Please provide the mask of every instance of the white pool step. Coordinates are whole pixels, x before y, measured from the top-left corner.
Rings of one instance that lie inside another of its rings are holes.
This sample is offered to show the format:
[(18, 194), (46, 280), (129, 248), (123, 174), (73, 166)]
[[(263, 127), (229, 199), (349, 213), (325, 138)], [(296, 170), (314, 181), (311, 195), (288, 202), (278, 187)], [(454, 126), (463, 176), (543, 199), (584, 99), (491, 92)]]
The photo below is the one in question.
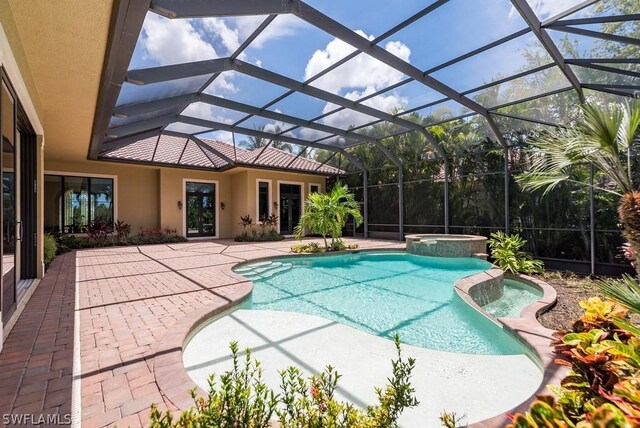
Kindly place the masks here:
[(249, 266), (237, 269), (236, 272), (251, 280), (255, 280), (267, 278), (282, 272), (290, 270), (294, 264), (283, 262), (267, 262), (265, 263), (253, 264)]

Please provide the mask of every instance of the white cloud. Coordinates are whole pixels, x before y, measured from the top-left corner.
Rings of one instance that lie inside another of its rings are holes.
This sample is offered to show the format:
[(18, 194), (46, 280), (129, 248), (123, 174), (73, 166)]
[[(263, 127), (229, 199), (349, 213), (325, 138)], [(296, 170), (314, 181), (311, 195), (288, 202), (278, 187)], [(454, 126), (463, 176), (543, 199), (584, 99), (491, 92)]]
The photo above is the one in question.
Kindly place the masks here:
[[(345, 88), (373, 88), (378, 90), (398, 82), (403, 79), (404, 75), (391, 67), (365, 54), (361, 54), (342, 65), (313, 82), (314, 86), (334, 93), (338, 93)], [(354, 48), (340, 40), (334, 39), (323, 49), (316, 51), (308, 62), (305, 71), (305, 81), (353, 52)], [(409, 62), (411, 52), (409, 48), (400, 42), (390, 41), (383, 47), (387, 50), (403, 60)], [(363, 31), (359, 30), (355, 33), (372, 41), (373, 36), (367, 36)]]
[[(159, 65), (167, 65), (219, 58), (220, 56), (214, 47), (194, 25), (194, 20), (185, 19), (168, 19), (150, 12), (146, 17), (143, 27), (144, 32), (141, 40), (144, 51), (144, 59), (149, 60)], [(228, 50), (239, 43), (236, 33), (232, 29), (228, 28), (222, 20), (213, 21), (214, 17), (205, 22), (203, 26), (211, 30), (215, 28), (222, 42), (222, 48)], [(221, 95), (227, 92), (236, 92), (237, 90), (227, 75), (223, 73), (214, 80), (207, 92)]]
[[(580, 3), (581, 3), (581, 0), (527, 0), (529, 4), (540, 20), (544, 20), (563, 12)], [(518, 14), (517, 10), (512, 6), (510, 13), (510, 17), (517, 16)]]
[(217, 18), (202, 18), (202, 24), (204, 29), (209, 31), (217, 38), (228, 53), (234, 52), (241, 44), (244, 39), (240, 34), (239, 28), (233, 28), (222, 18)]
[[(405, 77), (402, 73), (363, 53), (313, 82), (312, 85), (352, 100), (357, 100), (383, 89), (400, 81)], [(338, 39), (333, 39), (324, 49), (316, 51), (308, 62), (305, 71), (305, 79), (312, 77), (354, 51), (351, 46)], [(342, 129), (347, 129), (351, 126), (359, 126), (377, 120), (376, 118), (350, 109), (345, 109), (321, 119), (321, 123)], [(395, 91), (376, 96), (363, 102), (363, 104), (381, 111), (390, 112), (406, 105), (408, 100)], [(388, 51), (406, 62), (410, 61), (411, 50), (404, 44), (397, 41), (390, 41), (383, 47)], [(321, 138), (323, 135), (309, 129), (302, 135), (307, 138)], [(338, 107), (328, 102), (323, 109), (323, 113), (327, 113)], [(356, 33), (372, 41), (373, 36), (368, 36), (359, 29)]]
[[(298, 33), (300, 29), (307, 25), (304, 21), (291, 14), (283, 14), (276, 17), (260, 34), (250, 45), (253, 48), (259, 49), (263, 48), (266, 43), (270, 41), (290, 37)], [(243, 17), (242, 25), (239, 25), (240, 31), (245, 40), (266, 17), (264, 16), (256, 16), (254, 17)]]
[(147, 57), (160, 65), (166, 65), (218, 58), (218, 54), (212, 45), (203, 39), (202, 35), (198, 33), (189, 20), (169, 19), (150, 13), (146, 18), (143, 27), (144, 32), (142, 41)]
[(182, 114), (188, 116), (219, 122), (227, 124), (232, 124), (245, 115), (239, 112), (200, 102), (192, 103), (184, 110)]

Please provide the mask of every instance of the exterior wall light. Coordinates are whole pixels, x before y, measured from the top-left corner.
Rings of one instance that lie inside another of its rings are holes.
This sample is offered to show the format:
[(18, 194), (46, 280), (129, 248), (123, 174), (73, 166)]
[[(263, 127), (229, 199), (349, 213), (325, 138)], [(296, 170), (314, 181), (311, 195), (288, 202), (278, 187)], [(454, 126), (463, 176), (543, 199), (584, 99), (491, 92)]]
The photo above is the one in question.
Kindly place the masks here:
[(220, 206), (221, 210), (224, 210), (225, 208), (225, 204), (224, 202), (220, 202)]
[(183, 202), (179, 200), (177, 203), (178, 209), (181, 210), (183, 205), (182, 203)]

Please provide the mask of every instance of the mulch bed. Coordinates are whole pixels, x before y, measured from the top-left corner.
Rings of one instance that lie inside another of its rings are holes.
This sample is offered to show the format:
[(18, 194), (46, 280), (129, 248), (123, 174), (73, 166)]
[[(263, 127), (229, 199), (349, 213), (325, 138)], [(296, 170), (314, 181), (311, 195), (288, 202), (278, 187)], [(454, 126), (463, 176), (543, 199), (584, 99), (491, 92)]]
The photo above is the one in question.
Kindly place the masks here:
[[(548, 328), (555, 330), (565, 331), (569, 330), (574, 322), (583, 315), (584, 310), (579, 305), (579, 301), (592, 297), (596, 297), (605, 298), (596, 285), (598, 280), (585, 276), (581, 276), (569, 273), (551, 272), (548, 271), (535, 276), (553, 286), (557, 292), (557, 304), (547, 312), (538, 317), (541, 324)], [(630, 314), (630, 320), (640, 325), (640, 314)]]
[(541, 324), (548, 328), (555, 330), (569, 330), (573, 322), (582, 316), (584, 311), (579, 305), (579, 301), (596, 296), (603, 297), (597, 287), (595, 280), (587, 276), (579, 276), (571, 273), (549, 272), (545, 272), (535, 276), (546, 282), (555, 288), (557, 292), (557, 304), (551, 309), (538, 318)]

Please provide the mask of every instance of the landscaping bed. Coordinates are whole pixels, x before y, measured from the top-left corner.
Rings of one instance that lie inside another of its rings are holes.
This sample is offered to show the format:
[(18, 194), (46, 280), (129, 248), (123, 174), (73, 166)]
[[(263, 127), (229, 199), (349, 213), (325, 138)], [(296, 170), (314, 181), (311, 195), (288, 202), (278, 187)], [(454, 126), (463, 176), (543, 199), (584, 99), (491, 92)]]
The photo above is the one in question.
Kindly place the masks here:
[[(557, 302), (555, 306), (540, 316), (538, 318), (541, 324), (550, 329), (566, 331), (570, 329), (573, 322), (581, 317), (585, 310), (579, 306), (579, 301), (593, 296), (604, 297), (596, 285), (598, 280), (587, 276), (583, 276), (570, 273), (566, 273), (545, 271), (544, 273), (531, 275), (546, 282), (557, 290)], [(637, 322), (640, 321), (640, 317), (632, 313), (631, 319)]]

